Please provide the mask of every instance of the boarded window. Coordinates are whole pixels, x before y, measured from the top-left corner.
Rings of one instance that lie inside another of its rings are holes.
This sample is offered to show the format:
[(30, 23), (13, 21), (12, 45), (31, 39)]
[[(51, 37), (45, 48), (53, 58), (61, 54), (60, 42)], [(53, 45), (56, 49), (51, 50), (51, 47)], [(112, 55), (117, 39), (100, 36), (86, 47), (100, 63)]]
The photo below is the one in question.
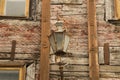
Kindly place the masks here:
[(0, 0), (0, 16), (7, 16), (20, 17), (29, 17), (29, 0)]

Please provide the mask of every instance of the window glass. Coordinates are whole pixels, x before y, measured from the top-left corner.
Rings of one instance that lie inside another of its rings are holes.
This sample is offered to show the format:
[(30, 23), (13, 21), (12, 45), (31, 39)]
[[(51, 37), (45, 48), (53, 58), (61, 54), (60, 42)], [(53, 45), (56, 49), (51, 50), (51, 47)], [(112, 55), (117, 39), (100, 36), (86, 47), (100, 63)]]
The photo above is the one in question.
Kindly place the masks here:
[(5, 8), (4, 12), (5, 10), (4, 14), (5, 13), (4, 15), (9, 16), (25, 16), (25, 1), (27, 0), (6, 0), (6, 4)]
[(6, 16), (19, 17), (29, 17), (29, 6), (30, 0), (0, 0), (0, 16)]
[(0, 73), (0, 80), (19, 80), (19, 71), (15, 70), (16, 71), (10, 71), (6, 70), (8, 71), (5, 70), (1, 70)]

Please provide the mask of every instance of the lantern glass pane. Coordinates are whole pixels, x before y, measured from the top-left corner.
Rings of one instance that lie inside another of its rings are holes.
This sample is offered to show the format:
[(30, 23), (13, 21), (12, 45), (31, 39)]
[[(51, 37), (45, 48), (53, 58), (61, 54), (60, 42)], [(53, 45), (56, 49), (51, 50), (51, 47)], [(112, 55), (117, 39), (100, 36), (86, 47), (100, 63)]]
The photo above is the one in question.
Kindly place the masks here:
[(55, 38), (53, 34), (52, 33), (49, 37), (50, 42), (53, 52), (56, 52), (56, 45)]
[(67, 35), (65, 35), (64, 47), (64, 50), (62, 50), (66, 52), (69, 42), (69, 36)]
[(55, 32), (55, 38), (57, 45), (57, 50), (63, 50), (64, 37), (64, 36), (63, 32)]

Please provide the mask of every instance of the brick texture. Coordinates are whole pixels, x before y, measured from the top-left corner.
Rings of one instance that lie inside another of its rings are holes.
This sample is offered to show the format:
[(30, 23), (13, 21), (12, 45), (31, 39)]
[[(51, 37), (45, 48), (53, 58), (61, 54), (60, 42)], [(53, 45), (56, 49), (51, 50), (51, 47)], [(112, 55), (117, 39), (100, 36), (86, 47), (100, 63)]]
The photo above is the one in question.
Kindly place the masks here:
[[(89, 80), (88, 57), (88, 40), (87, 19), (87, 0), (51, 0), (51, 29), (55, 29), (56, 28), (55, 24), (57, 21), (57, 17), (60, 16), (60, 18), (63, 22), (64, 26), (65, 29), (70, 38), (70, 41), (68, 47), (67, 52), (72, 53), (71, 56), (73, 57), (64, 57), (63, 56), (62, 61), (67, 64), (65, 65), (63, 70), (64, 72), (64, 76), (65, 80)], [(16, 49), (15, 60), (23, 60), (21, 61), (28, 60), (34, 60), (34, 61), (39, 58), (40, 46), (40, 33), (41, 29), (40, 25), (41, 15), (41, 9), (40, 5), (43, 3), (39, 0), (31, 0), (33, 6), (31, 8), (31, 16), (29, 20), (6, 19), (1, 19), (0, 17), (0, 50), (1, 54), (0, 55), (0, 59), (3, 58), (9, 58), (11, 54), (7, 53), (5, 54), (2, 52), (10, 52), (11, 50), (11, 44), (12, 40), (16, 40), (17, 42)], [(106, 14), (105, 5), (105, 0), (97, 0), (96, 6), (97, 8), (97, 12), (96, 16), (97, 20), (97, 32), (98, 42), (100, 49), (99, 51), (103, 53), (103, 49), (104, 43), (109, 43), (113, 48), (120, 47), (120, 30), (119, 26), (116, 26), (111, 24), (106, 21), (105, 20), (105, 12)], [(119, 56), (118, 52), (113, 51), (115, 52), (110, 52), (110, 53), (112, 57), (110, 57), (111, 64), (106, 66), (107, 65), (100, 65), (101, 69), (100, 74), (100, 80), (120, 80), (120, 78), (119, 63), (120, 59), (115, 59), (116, 55), (118, 55)], [(59, 67), (55, 61), (54, 56), (50, 56), (50, 80), (60, 80), (60, 78)], [(34, 66), (32, 66), (28, 67), (31, 69), (31, 67), (32, 67), (37, 70), (34, 70), (37, 72), (31, 73), (31, 74), (36, 76), (35, 80), (38, 80), (39, 74), (39, 69), (38, 64)], [(36, 64), (38, 62), (39, 64), (39, 60), (36, 62), (32, 62)], [(30, 78), (30, 76), (28, 76), (27, 75), (27, 80), (28, 80), (28, 77)], [(106, 68), (107, 66), (107, 71), (104, 67)], [(102, 59), (104, 63), (104, 61), (102, 58), (101, 61)], [(114, 66), (110, 66), (113, 65), (114, 63)], [(28, 70), (29, 73), (29, 68)]]

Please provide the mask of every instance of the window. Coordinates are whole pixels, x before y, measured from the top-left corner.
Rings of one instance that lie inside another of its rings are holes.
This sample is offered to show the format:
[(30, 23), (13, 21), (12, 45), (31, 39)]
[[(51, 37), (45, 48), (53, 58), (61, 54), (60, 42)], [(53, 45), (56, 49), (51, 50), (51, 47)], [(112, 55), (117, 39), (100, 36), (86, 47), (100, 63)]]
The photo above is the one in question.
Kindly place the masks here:
[(25, 68), (23, 67), (0, 67), (0, 80), (25, 80)]
[(29, 0), (0, 0), (0, 16), (6, 16), (19, 17), (29, 17)]

